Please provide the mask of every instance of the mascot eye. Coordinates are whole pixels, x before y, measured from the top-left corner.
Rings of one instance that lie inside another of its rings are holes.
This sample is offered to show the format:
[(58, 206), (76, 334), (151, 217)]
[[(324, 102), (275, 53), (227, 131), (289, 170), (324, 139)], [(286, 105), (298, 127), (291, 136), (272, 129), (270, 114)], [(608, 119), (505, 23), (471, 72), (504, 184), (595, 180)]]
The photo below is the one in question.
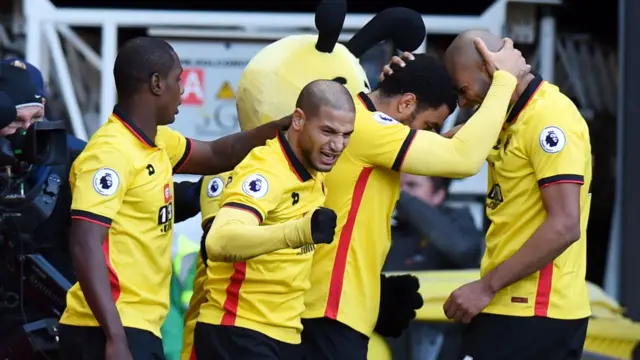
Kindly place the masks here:
[(371, 89), (368, 83), (367, 83), (365, 80), (364, 85), (367, 90), (371, 90)]
[(347, 82), (346, 78), (342, 77), (337, 77), (331, 80), (339, 83), (346, 86)]

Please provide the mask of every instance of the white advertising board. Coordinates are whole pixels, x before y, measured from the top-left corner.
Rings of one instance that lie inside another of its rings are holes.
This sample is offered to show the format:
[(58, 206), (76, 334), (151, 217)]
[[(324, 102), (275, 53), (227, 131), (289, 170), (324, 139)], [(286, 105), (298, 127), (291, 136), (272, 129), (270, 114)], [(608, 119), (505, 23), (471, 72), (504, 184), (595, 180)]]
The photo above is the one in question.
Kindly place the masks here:
[[(182, 84), (184, 88), (180, 110), (175, 122), (170, 126), (187, 137), (200, 140), (212, 140), (239, 131), (235, 101), (235, 94), (241, 74), (246, 65), (255, 54), (268, 44), (263, 42), (228, 42), (179, 39), (168, 40), (179, 56), (184, 70), (182, 77)], [(174, 239), (181, 235), (195, 242), (199, 242), (202, 233), (201, 226), (201, 217), (199, 215), (174, 226)], [(200, 176), (177, 175), (173, 178), (176, 182), (185, 180), (196, 181)]]

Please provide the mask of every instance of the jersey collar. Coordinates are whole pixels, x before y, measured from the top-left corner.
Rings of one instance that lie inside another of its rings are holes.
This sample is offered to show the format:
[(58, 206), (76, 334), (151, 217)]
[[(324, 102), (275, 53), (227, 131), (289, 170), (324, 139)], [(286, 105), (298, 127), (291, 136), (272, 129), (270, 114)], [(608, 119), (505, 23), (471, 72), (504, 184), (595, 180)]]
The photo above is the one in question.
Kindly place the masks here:
[(283, 152), (291, 168), (300, 181), (304, 182), (312, 179), (312, 176), (305, 167), (300, 161), (294, 152), (285, 136), (284, 131), (280, 130), (277, 137)]
[(126, 116), (122, 110), (115, 106), (113, 110), (113, 116), (121, 122), (136, 138), (148, 146), (153, 147), (157, 147), (154, 141), (145, 134), (138, 126), (133, 123), (130, 118)]
[(543, 82), (543, 78), (539, 75), (535, 75), (534, 79), (528, 84), (524, 91), (520, 96), (516, 102), (515, 102), (507, 116), (506, 121), (508, 124), (514, 123), (520, 114), (526, 107), (530, 101), (535, 95)]
[(377, 111), (375, 106), (373, 102), (371, 100), (368, 95), (363, 92), (360, 92), (358, 95), (359, 100), (360, 100), (365, 107), (370, 111), (373, 112)]

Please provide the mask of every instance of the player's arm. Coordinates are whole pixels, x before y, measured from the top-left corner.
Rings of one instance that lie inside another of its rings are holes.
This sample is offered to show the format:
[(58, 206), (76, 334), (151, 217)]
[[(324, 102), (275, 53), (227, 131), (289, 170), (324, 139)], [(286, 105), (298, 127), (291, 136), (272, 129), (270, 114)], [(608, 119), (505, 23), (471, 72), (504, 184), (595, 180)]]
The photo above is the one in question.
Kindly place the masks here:
[[(276, 174), (268, 174), (264, 171), (260, 173), (249, 172), (240, 174), (234, 173), (232, 183), (224, 191), (221, 209), (217, 214), (205, 241), (206, 249), (209, 259), (214, 261), (231, 262), (246, 260), (275, 251), (288, 248), (298, 248), (308, 244), (321, 243), (328, 243), (332, 241), (335, 229), (335, 213), (331, 210), (324, 208), (317, 209), (307, 214), (303, 218), (273, 225), (262, 225), (263, 221), (269, 212), (277, 206), (284, 194)], [(259, 190), (255, 187), (256, 183), (251, 182), (257, 180), (261, 182)]]
[(164, 130), (165, 136), (170, 137), (166, 143), (175, 145), (166, 147), (174, 167), (174, 173), (209, 175), (233, 170), (254, 147), (264, 145), (267, 140), (275, 137), (278, 131), (290, 125), (290, 117), (286, 117), (279, 120), (273, 121), (251, 130), (243, 131), (220, 138), (213, 141), (207, 142), (190, 139), (186, 139), (176, 132), (170, 133)]
[[(554, 119), (563, 111), (546, 111), (532, 128), (527, 129), (529, 158), (534, 168), (547, 216), (545, 220), (532, 236), (515, 254), (487, 274), (483, 279), (492, 291), (497, 291), (541, 269), (551, 262), (582, 236), (580, 223), (581, 211), (580, 197), (581, 188), (584, 184), (584, 175), (585, 164), (591, 161), (589, 135), (585, 124), (584, 128), (574, 125), (568, 127), (556, 126)], [(551, 143), (545, 143), (545, 138), (550, 131), (554, 131), (558, 137), (558, 143), (553, 147), (555, 140), (550, 139)]]
[(476, 113), (449, 139), (430, 131), (412, 130), (400, 124), (382, 125), (376, 123), (378, 136), (372, 136), (370, 141), (377, 141), (379, 144), (371, 144), (369, 151), (375, 165), (388, 167), (394, 170), (419, 175), (457, 178), (471, 176), (479, 172), (487, 156), (498, 137), (508, 109), (510, 99), (517, 83), (516, 77), (504, 71), (498, 71), (494, 73), (491, 87), (484, 101)]
[(201, 177), (197, 182), (185, 181), (174, 183), (174, 221), (177, 223), (188, 219), (196, 215), (200, 212), (200, 201), (199, 196), (201, 189), (203, 180)]
[(71, 209), (70, 251), (80, 286), (91, 310), (104, 332), (108, 340), (126, 341), (126, 336), (112, 296), (107, 264), (102, 247), (107, 236), (112, 220), (118, 212), (127, 187), (130, 165), (127, 160), (127, 156), (115, 149), (90, 149), (81, 155), (73, 166), (72, 175), (75, 179)]

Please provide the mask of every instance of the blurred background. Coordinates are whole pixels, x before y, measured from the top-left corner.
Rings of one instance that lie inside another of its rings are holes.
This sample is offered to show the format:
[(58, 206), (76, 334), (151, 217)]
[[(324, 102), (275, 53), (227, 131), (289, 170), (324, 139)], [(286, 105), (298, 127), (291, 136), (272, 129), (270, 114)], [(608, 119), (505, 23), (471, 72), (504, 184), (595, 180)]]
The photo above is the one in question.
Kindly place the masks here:
[[(640, 338), (638, 327), (623, 327), (640, 320), (640, 285), (636, 279), (640, 266), (634, 260), (640, 253), (639, 222), (634, 220), (640, 213), (640, 196), (634, 190), (635, 167), (630, 155), (640, 151), (633, 139), (639, 132), (633, 99), (640, 94), (633, 80), (637, 81), (640, 50), (634, 48), (640, 32), (640, 26), (624, 19), (640, 19), (639, 1), (555, 0), (457, 0), (419, 2), (397, 1), (350, 2), (341, 41), (347, 40), (376, 13), (390, 6), (408, 7), (423, 13), (428, 36), (419, 51), (440, 56), (457, 33), (469, 28), (483, 28), (513, 39), (537, 71), (573, 99), (589, 123), (594, 157), (593, 199), (588, 234), (588, 279), (598, 294), (596, 301), (608, 323), (600, 323), (603, 340), (609, 350), (593, 357), (609, 354), (613, 358), (629, 358)], [(149, 34), (167, 39), (179, 54), (185, 70), (183, 104), (174, 127), (186, 136), (206, 140), (216, 138), (239, 130), (235, 108), (235, 90), (243, 68), (252, 57), (266, 45), (287, 35), (315, 32), (313, 17), (316, 1), (218, 1), (52, 0), (1, 0), (0, 5), (0, 58), (17, 57), (28, 60), (42, 71), (48, 93), (47, 118), (65, 120), (71, 133), (84, 141), (106, 120), (116, 100), (111, 70), (118, 45), (132, 37)], [(389, 270), (406, 271), (457, 270), (477, 267), (485, 229), (484, 202), (486, 191), (486, 172), (464, 180), (403, 177), (403, 196), (422, 201), (425, 217), (446, 217), (453, 234), (460, 234), (460, 241), (468, 244), (472, 257), (446, 253), (447, 249), (432, 250), (451, 260), (435, 265), (424, 259), (425, 244), (392, 250), (394, 262), (387, 265)], [(430, 328), (413, 330), (412, 336), (390, 343), (397, 359), (444, 359), (443, 330)], [(382, 43), (362, 57), (361, 61), (374, 87), (382, 66), (396, 53), (392, 43)], [(198, 241), (201, 234), (199, 217), (176, 225), (175, 239)], [(456, 112), (448, 119), (444, 130), (464, 120), (466, 114)], [(286, 23), (273, 21), (273, 15), (291, 13)], [(593, 326), (590, 330), (591, 343), (599, 341)], [(621, 335), (603, 334), (615, 327)], [(464, 273), (457, 279), (424, 281), (463, 281)], [(438, 323), (437, 315), (423, 322)], [(176, 180), (194, 178), (176, 176)]]

